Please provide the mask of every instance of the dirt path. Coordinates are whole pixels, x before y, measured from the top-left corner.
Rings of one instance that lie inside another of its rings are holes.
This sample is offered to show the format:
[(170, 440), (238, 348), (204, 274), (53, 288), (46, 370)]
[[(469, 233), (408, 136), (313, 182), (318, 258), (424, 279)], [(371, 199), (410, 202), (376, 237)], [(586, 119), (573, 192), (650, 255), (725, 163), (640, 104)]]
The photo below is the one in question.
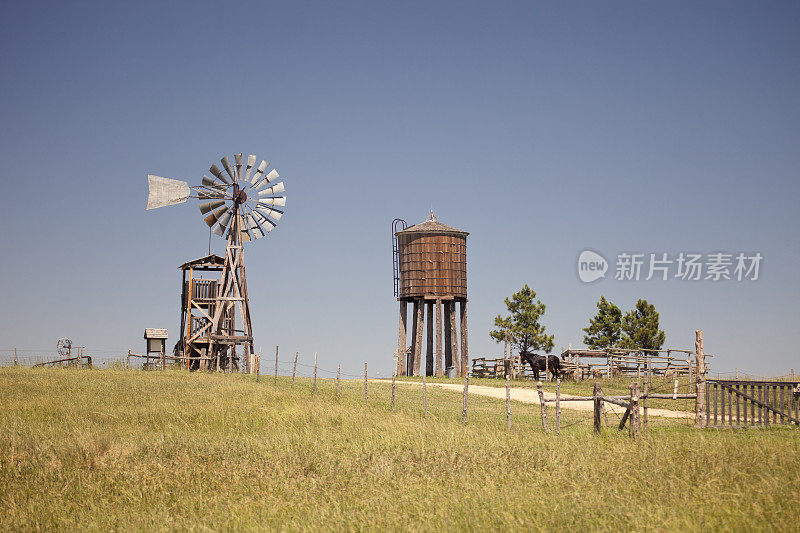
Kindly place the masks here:
[[(539, 404), (538, 391), (530, 388), (515, 388), (511, 387), (511, 399), (522, 403)], [(505, 388), (476, 385), (469, 385), (468, 393), (499, 399), (505, 399)], [(648, 415), (669, 418), (677, 418), (690, 419), (695, 417), (694, 413), (690, 412), (653, 408), (648, 408)], [(585, 401), (568, 401), (561, 404), (562, 409), (571, 409), (585, 411), (593, 411), (593, 404), (591, 400)], [(458, 392), (463, 392), (463, 384), (453, 384), (432, 382), (427, 386)], [(604, 402), (605, 408), (610, 413), (624, 413), (624, 409), (608, 402)], [(397, 380), (397, 385), (421, 386), (422, 382), (412, 382)], [(380, 379), (370, 379), (369, 382), (390, 384), (392, 380)], [(555, 399), (555, 393), (544, 392), (544, 398), (549, 399)], [(562, 398), (570, 398), (574, 396), (562, 394)]]

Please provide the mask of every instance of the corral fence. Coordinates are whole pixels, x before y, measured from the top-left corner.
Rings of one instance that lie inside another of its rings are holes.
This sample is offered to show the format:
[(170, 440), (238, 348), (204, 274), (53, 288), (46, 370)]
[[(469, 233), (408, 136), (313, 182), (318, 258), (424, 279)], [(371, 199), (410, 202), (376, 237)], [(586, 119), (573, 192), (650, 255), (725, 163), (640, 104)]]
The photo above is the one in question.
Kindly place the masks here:
[(789, 424), (800, 425), (800, 381), (762, 381), (710, 379), (706, 381), (706, 400), (707, 427), (730, 427), (737, 428), (757, 426), (767, 426), (771, 424)]

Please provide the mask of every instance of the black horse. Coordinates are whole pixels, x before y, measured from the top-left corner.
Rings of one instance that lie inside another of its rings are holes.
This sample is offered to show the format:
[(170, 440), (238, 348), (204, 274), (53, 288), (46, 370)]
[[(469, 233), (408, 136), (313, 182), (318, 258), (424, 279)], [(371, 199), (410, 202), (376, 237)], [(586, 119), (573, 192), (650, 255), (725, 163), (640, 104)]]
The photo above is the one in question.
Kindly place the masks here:
[(539, 371), (549, 371), (555, 379), (561, 375), (561, 361), (559, 357), (551, 354), (546, 356), (541, 355), (526, 351), (521, 350), (520, 355), (530, 366), (536, 380), (539, 381)]

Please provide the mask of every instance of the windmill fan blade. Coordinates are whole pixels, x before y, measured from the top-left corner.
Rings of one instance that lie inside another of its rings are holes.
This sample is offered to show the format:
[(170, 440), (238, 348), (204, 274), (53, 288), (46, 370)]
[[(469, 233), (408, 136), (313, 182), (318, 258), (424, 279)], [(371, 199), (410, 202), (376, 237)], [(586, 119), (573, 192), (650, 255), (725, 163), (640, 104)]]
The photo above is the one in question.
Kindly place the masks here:
[(238, 180), (242, 179), (242, 174), (241, 170), (242, 166), (242, 159), (243, 155), (244, 154), (240, 153), (239, 154), (235, 154), (235, 160), (236, 172), (237, 180)]
[(190, 194), (190, 189), (187, 182), (152, 175), (148, 175), (148, 187), (149, 191), (146, 209), (148, 210), (181, 203), (186, 202)]
[(278, 172), (274, 169), (273, 169), (257, 183), (253, 186), (256, 190), (266, 185), (272, 181), (278, 178), (279, 176)]
[(231, 166), (228, 156), (226, 156), (221, 159), (221, 162), (227, 173), (233, 181), (236, 181), (236, 179), (233, 168)]
[(266, 216), (275, 220), (276, 221), (280, 220), (284, 213), (283, 211), (276, 209), (270, 208), (262, 206), (261, 213), (265, 214)]
[(232, 183), (222, 172), (216, 164), (212, 164), (209, 170), (215, 177), (219, 179), (226, 184), (230, 185)]
[(279, 206), (286, 206), (286, 196), (279, 196), (281, 197), (269, 198), (260, 198), (258, 205), (262, 207), (262, 204)]
[(260, 208), (256, 208), (256, 215), (259, 222), (266, 230), (268, 232), (276, 227), (276, 223), (270, 220), (263, 215), (267, 214)]
[(255, 225), (251, 226), (251, 231), (254, 239), (256, 240), (264, 236), (265, 234), (264, 232), (259, 225), (255, 224)]
[(220, 225), (225, 226), (227, 226), (231, 219), (232, 215), (233, 214), (229, 211), (226, 212), (220, 216), (218, 221)]
[(250, 175), (255, 164), (257, 158), (256, 155), (248, 155), (245, 175), (243, 179), (248, 182)]
[(214, 226), (214, 225), (220, 217), (228, 211), (229, 207), (223, 207), (204, 218), (205, 223), (210, 227)]
[(269, 165), (269, 162), (262, 160), (256, 170), (251, 182), (255, 186), (260, 180), (261, 176)]
[(258, 192), (258, 196), (264, 196), (276, 194), (286, 191), (285, 190), (284, 182), (280, 182), (268, 188)]
[(213, 228), (212, 232), (217, 235), (221, 237), (224, 237), (225, 227), (218, 225)]
[(214, 179), (204, 175), (202, 181), (202, 185), (208, 187), (216, 188), (224, 191), (225, 186), (224, 184)]
[(202, 214), (205, 214), (226, 204), (224, 200), (215, 200), (200, 204), (199, 208)]

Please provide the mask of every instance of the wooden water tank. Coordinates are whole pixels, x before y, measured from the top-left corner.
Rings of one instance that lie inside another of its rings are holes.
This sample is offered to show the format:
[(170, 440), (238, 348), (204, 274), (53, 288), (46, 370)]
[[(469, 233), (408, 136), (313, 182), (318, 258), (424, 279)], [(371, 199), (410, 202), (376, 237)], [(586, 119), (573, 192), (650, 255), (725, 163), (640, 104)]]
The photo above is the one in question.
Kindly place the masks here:
[(468, 233), (440, 223), (432, 213), (422, 224), (415, 225), (397, 233), (399, 252), (400, 289), (398, 299), (406, 300), (442, 298), (447, 299), (467, 299), (466, 254), (466, 238)]

